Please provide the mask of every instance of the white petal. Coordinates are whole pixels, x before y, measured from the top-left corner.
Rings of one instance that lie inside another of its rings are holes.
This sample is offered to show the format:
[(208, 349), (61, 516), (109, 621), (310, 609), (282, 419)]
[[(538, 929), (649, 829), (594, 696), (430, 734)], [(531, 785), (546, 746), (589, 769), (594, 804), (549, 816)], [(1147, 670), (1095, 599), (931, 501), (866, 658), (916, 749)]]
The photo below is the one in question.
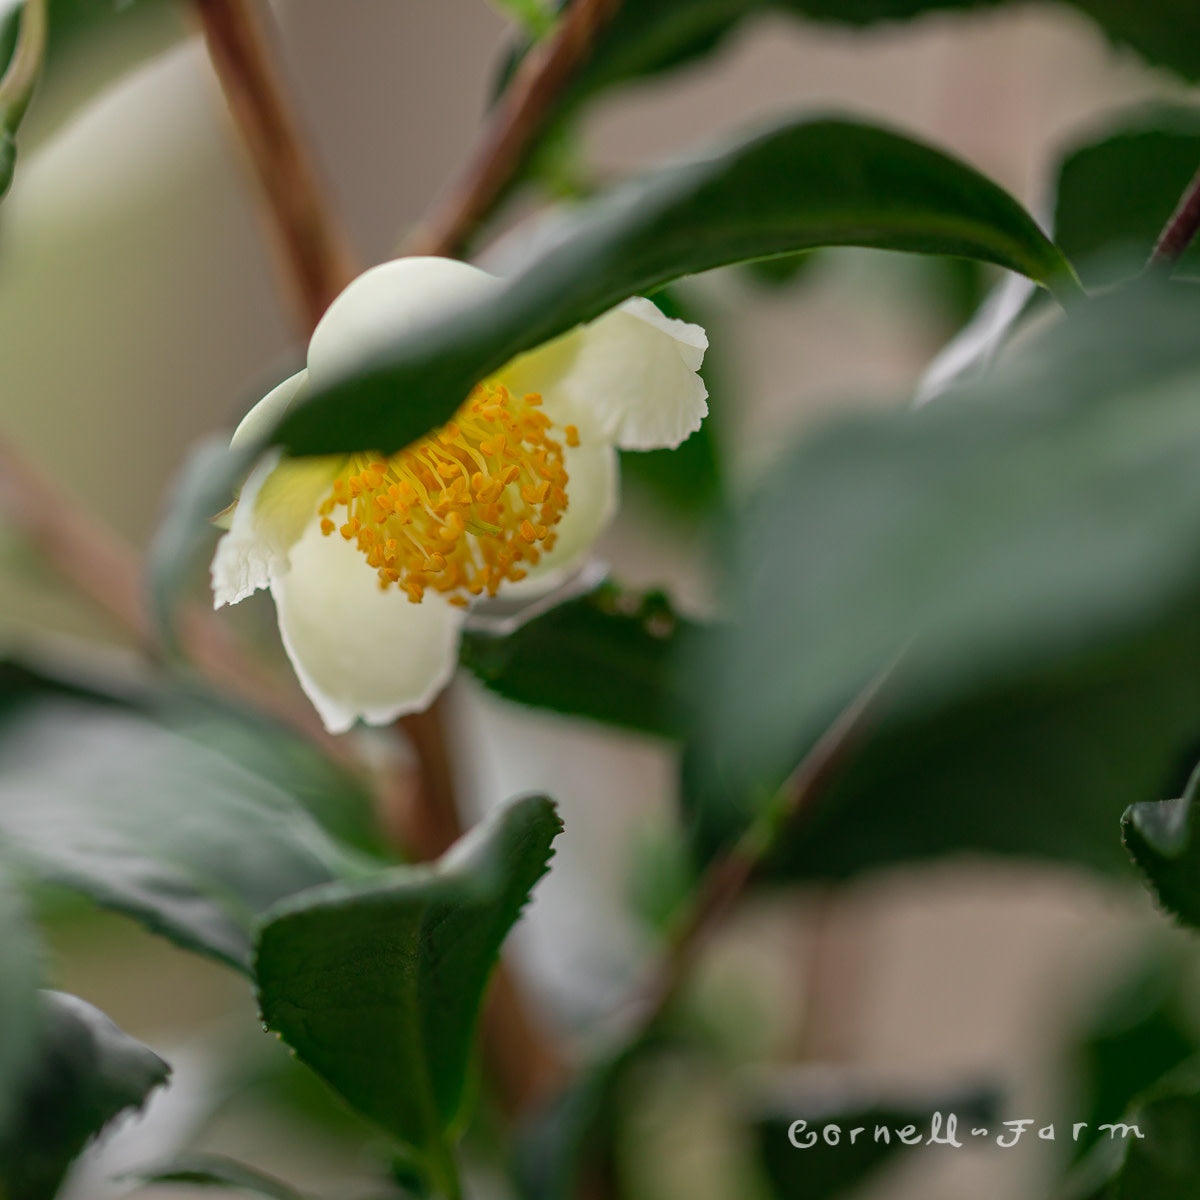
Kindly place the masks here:
[(500, 282), (480, 269), (457, 260), (432, 257), (408, 257), (381, 264), (358, 276), (334, 301), (320, 321), (309, 344), (308, 363), (314, 386), (325, 386), (384, 349), (400, 334), (480, 299)]
[(243, 486), (239, 500), (233, 512), (231, 525), (218, 542), (211, 565), (210, 572), (215, 608), (238, 603), (257, 590), (268, 587), (272, 571), (279, 568), (279, 549), (261, 536), (254, 519), (254, 510), (258, 496), (264, 484), (279, 462), (281, 454), (276, 450), (265, 456), (255, 467)]
[[(546, 348), (542, 353), (556, 352), (557, 358), (546, 360), (548, 383), (541, 389), (546, 400), (546, 411), (558, 424), (577, 423), (583, 432), (603, 437), (626, 449), (674, 448), (698, 429), (707, 411), (707, 389), (698, 374), (708, 342), (702, 327), (664, 316), (650, 301), (637, 296), (563, 340), (566, 345)], [(575, 349), (568, 365), (562, 370), (561, 360), (568, 347)], [(526, 367), (524, 377), (529, 380), (533, 373)]]
[(234, 507), (230, 527), (218, 542), (211, 567), (214, 607), (237, 603), (288, 570), (290, 550), (312, 522), (320, 501), (328, 495), (345, 459), (341, 456), (317, 456), (299, 459), (284, 458), (277, 448), (264, 455), (249, 476)]
[(527, 578), (517, 583), (504, 585), (501, 594), (510, 598), (539, 594), (561, 582), (586, 559), (594, 542), (611, 521), (619, 506), (619, 461), (615, 449), (607, 442), (594, 442), (565, 450), (565, 466), (568, 473), (568, 506), (556, 529), (558, 536), (553, 549), (542, 556), (537, 566), (529, 570)]
[(436, 594), (428, 593), (421, 604), (413, 604), (397, 590), (380, 591), (375, 571), (368, 566), (356, 547), (337, 535), (325, 537), (315, 522), (291, 550), (291, 570), (271, 580), (283, 642), (301, 684), (331, 733), (346, 732), (358, 717), (372, 724), (383, 724), (427, 706), (446, 684), (455, 670), (462, 613)]
[(254, 442), (266, 437), (291, 405), (307, 390), (308, 372), (303, 369), (273, 388), (247, 412), (233, 433), (230, 444), (232, 449), (244, 444)]

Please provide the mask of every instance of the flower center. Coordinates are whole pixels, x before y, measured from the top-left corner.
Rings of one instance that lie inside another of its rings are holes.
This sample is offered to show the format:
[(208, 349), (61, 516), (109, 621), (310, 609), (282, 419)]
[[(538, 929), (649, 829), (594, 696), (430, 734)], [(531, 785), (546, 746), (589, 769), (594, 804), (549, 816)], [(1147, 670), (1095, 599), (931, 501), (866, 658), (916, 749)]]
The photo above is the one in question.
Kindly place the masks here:
[[(498, 382), (477, 385), (449, 423), (388, 458), (362, 454), (352, 455), (320, 509), (322, 533), (352, 540), (377, 573), (383, 590), (395, 585), (417, 604), (429, 588), (448, 595), (451, 603), (465, 608), (471, 596), (494, 595), (503, 581), (519, 581), (556, 542), (555, 528), (569, 504), (563, 445), (551, 436), (554, 425), (540, 409), (542, 398), (535, 393), (517, 397)], [(579, 445), (578, 430), (569, 424), (562, 432), (568, 446)], [(345, 519), (339, 526), (332, 514), (345, 507)]]

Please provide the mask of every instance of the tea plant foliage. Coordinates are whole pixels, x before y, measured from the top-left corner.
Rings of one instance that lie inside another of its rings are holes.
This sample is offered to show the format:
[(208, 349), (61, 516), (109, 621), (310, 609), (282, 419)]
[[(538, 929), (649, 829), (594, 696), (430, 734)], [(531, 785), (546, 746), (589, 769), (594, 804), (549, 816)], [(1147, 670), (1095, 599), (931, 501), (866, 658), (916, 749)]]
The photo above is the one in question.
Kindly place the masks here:
[[(1193, 826), (1200, 734), (1200, 306), (1193, 249), (1169, 272), (1143, 266), (1200, 162), (1200, 116), (1183, 100), (1113, 114), (1075, 135), (1046, 173), (1057, 185), (1052, 235), (1001, 185), (948, 152), (871, 118), (796, 111), (605, 187), (581, 183), (484, 299), (388, 336), (382, 349), (288, 409), (259, 445), (229, 453), (223, 433), (208, 442), (182, 475), (149, 557), (149, 604), (169, 638), (133, 682), (10, 657), (0, 667), (0, 1188), (4, 1200), (51, 1200), (81, 1150), (168, 1082), (168, 1064), (81, 999), (44, 989), (54, 974), (34, 926), (47, 887), (64, 888), (234, 972), (253, 988), (264, 1025), (380, 1135), (388, 1194), (461, 1196), (460, 1141), (498, 1172), (520, 1145), (514, 1186), (527, 1198), (584, 1194), (598, 1179), (619, 1199), (630, 1064), (655, 1051), (711, 1054), (712, 1030), (688, 1017), (679, 913), (720, 914), (703, 882), (739, 865), (747, 831), (769, 830), (743, 885), (829, 882), (964, 853), (1052, 862), (1148, 891), (1185, 932), (1200, 927), (1200, 858)], [(577, 1063), (521, 1122), (491, 1119), (495, 1090), (479, 1069), (476, 1032), (503, 945), (547, 869), (562, 826), (553, 800), (533, 794), (494, 809), (432, 863), (405, 863), (392, 826), (432, 796), (427, 716), (407, 724), (426, 773), (405, 792), (384, 735), (307, 744), (266, 717), (199, 690), (185, 667), (195, 615), (182, 608), (218, 515), (264, 450), (297, 456), (395, 452), (448, 421), (473, 386), (515, 358), (645, 292), (669, 315), (687, 311), (689, 276), (836, 246), (950, 257), (1024, 276), (1044, 300), (1012, 306), (963, 374), (923, 404), (831, 415), (780, 449), (744, 487), (730, 488), (723, 421), (736, 425), (746, 383), (722, 380), (719, 420), (644, 471), (642, 482), (709, 537), (717, 601), (703, 618), (658, 588), (566, 585), (561, 603), (473, 610), (461, 644), (460, 665), (503, 702), (653, 738), (680, 761), (669, 905), (645, 950), (652, 983), (603, 1034), (579, 1038)], [(1119, 1104), (1142, 1137), (1091, 1140), (1063, 1186), (1077, 1200), (1171, 1200), (1199, 1187), (1200, 1087), (1175, 992), (1096, 1039), (1095, 1112)], [(626, 0), (593, 39), (538, 124), (523, 161), (545, 184), (554, 140), (615, 88), (691, 63), (767, 12), (855, 30), (917, 19), (965, 21), (1005, 0)], [(808, 1160), (787, 1142), (798, 1105), (747, 1107), (731, 1082), (724, 1110), (765, 1194), (851, 1196), (896, 1149)], [(1191, 81), (1200, 76), (1200, 7), (1164, 0), (1074, 0), (1070, 7), (1115, 44)], [(176, 12), (151, 0), (49, 0), (43, 86), (51, 97), (89, 37), (127, 38), (133, 12)], [(292, 1199), (306, 1194), (250, 1165), (188, 1154), (146, 1169), (143, 1177)], [(0, 27), (0, 189), (16, 164), (27, 94), (3, 91), (27, 5), (11, 4)], [(788, 819), (767, 822), (840, 716), (869, 692), (873, 695), (834, 767)], [(931, 1105), (917, 1094), (874, 1105), (847, 1100), (840, 1082), (819, 1112), (865, 1123), (926, 1117)], [(534, 0), (498, 2), (540, 56), (556, 43), (556, 11)]]

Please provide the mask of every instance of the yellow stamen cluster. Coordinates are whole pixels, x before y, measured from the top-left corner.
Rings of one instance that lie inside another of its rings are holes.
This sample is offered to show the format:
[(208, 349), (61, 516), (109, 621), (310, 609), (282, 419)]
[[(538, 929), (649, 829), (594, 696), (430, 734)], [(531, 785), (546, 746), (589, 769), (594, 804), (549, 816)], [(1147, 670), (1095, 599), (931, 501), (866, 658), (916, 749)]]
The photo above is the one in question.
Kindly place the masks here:
[[(352, 540), (377, 573), (383, 590), (395, 585), (414, 603), (420, 603), (427, 588), (448, 595), (452, 604), (466, 607), (471, 596), (494, 595), (504, 580), (519, 581), (556, 542), (555, 528), (568, 504), (563, 445), (551, 436), (552, 422), (542, 411), (539, 394), (517, 396), (498, 383), (479, 384), (449, 423), (387, 459), (372, 455), (352, 455), (320, 509), (322, 533)], [(568, 445), (578, 445), (578, 431), (572, 425), (563, 430)], [(339, 507), (347, 510), (341, 523), (332, 517)]]

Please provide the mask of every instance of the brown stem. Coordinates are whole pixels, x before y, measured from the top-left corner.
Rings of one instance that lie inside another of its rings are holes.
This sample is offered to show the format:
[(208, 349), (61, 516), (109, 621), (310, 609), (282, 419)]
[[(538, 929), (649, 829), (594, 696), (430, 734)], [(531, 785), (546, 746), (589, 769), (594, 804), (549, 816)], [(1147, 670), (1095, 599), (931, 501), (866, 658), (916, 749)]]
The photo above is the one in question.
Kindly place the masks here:
[(1200, 170), (1189, 183), (1171, 217), (1163, 228), (1149, 261), (1149, 267), (1173, 268), (1191, 244), (1200, 228)]
[[(71, 503), (51, 479), (24, 459), (12, 445), (0, 440), (0, 508), (10, 526), (20, 533), (69, 584), (86, 596), (148, 650), (154, 646), (157, 637), (142, 584), (143, 568), (139, 554), (131, 545), (81, 507)], [(244, 650), (212, 614), (192, 605), (181, 614), (180, 633), (186, 653), (208, 679), (306, 735), (344, 762), (348, 756), (340, 743), (325, 732), (310, 705), (296, 689), (286, 687), (246, 657)]]
[(519, 169), (531, 144), (546, 122), (552, 106), (587, 55), (598, 33), (617, 11), (622, 0), (573, 0), (552, 36), (532, 49), (526, 56), (498, 104), (462, 175), (436, 209), (405, 241), (406, 254), (459, 255), (470, 236), (492, 208)]
[[(310, 334), (326, 308), (356, 272), (344, 238), (317, 184), (317, 175), (284, 92), (262, 27), (250, 0), (195, 0), (216, 71), (264, 192), (282, 253), (281, 263), (290, 276), (305, 334)], [(435, 859), (462, 833), (440, 703), (428, 710), (400, 721), (416, 752), (421, 770), (417, 787), (409, 777), (385, 779), (380, 798), (384, 827), (393, 831), (408, 851), (421, 859)], [(503, 1101), (515, 1112), (535, 1102), (557, 1078), (561, 1065), (553, 1047), (540, 1036), (505, 965), (501, 963), (483, 1016), (484, 1057)]]
[[(562, 1081), (566, 1068), (553, 1043), (540, 1033), (518, 983), (506, 961), (499, 962), (481, 1019), (484, 1065), (504, 1112), (519, 1114), (530, 1110)], [(444, 853), (463, 832), (446, 733), (444, 704), (440, 699), (424, 712), (410, 715), (400, 722), (416, 753), (420, 766), (420, 787), (401, 789), (395, 823), (403, 829), (406, 844), (419, 859), (433, 859)]]
[(281, 265), (291, 284), (291, 295), (307, 337), (333, 299), (357, 272), (348, 241), (329, 206), (269, 45), (265, 22), (254, 0), (195, 0), (210, 56), (270, 210)]
[(404, 825), (408, 847), (417, 857), (428, 860), (438, 857), (463, 833), (445, 729), (443, 701), (439, 698), (425, 711), (402, 718), (399, 723), (410, 741), (419, 763), (422, 786), (410, 801)]
[(673, 1004), (705, 944), (728, 915), (777, 842), (779, 833), (802, 817), (829, 786), (859, 742), (880, 692), (896, 667), (893, 663), (864, 689), (825, 732), (784, 783), (774, 805), (748, 828), (740, 840), (708, 869), (691, 904), (670, 939), (667, 956), (652, 990), (644, 1027), (649, 1029)]

